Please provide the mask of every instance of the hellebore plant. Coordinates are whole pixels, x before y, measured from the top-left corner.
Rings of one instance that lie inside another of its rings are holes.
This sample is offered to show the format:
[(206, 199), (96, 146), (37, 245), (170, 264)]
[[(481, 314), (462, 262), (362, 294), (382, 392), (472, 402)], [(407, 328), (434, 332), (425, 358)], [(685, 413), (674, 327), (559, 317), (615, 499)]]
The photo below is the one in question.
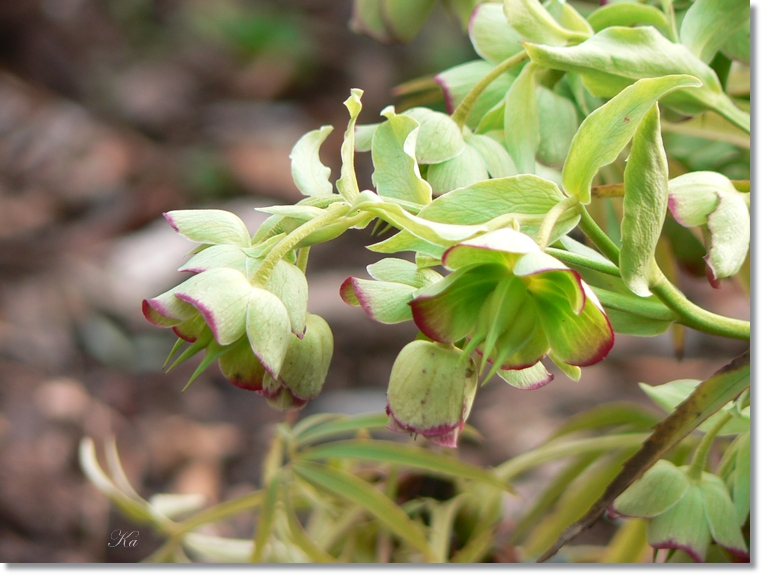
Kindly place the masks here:
[[(551, 442), (489, 471), (457, 466), (454, 459), (413, 446), (358, 439), (315, 447), (304, 447), (344, 431), (379, 427), (422, 436), (441, 446), (457, 447), (478, 389), (496, 374), (516, 389), (533, 390), (554, 379), (542, 361), (547, 358), (573, 380), (609, 354), (618, 334), (653, 336), (670, 330), (677, 355), (682, 353), (685, 328), (748, 342), (750, 322), (713, 313), (690, 301), (678, 288), (678, 268), (707, 275), (714, 288), (734, 277), (748, 288), (750, 227), (747, 102), (724, 89), (744, 73), (749, 54), (749, 5), (745, 0), (699, 0), (681, 3), (616, 2), (582, 14), (564, 0), (506, 0), (502, 4), (451, 0), (480, 58), (439, 73), (432, 81), (412, 83), (402, 90), (422, 101), (440, 87), (448, 114), (420, 107), (387, 106), (379, 123), (357, 125), (363, 91), (355, 89), (345, 103), (350, 117), (341, 148), (341, 173), (334, 183), (319, 150), (333, 128), (328, 125), (306, 133), (291, 150), (292, 176), (305, 198), (295, 205), (262, 208), (270, 217), (252, 234), (237, 216), (220, 210), (180, 210), (164, 214), (172, 228), (197, 244), (180, 271), (195, 274), (175, 288), (142, 303), (145, 319), (178, 334), (171, 367), (204, 350), (204, 357), (190, 381), (216, 360), (230, 383), (263, 396), (277, 410), (298, 410), (319, 394), (328, 374), (334, 343), (328, 323), (307, 311), (309, 247), (375, 223), (376, 229), (395, 232), (368, 248), (384, 256), (367, 268), (370, 278), (350, 277), (338, 288), (344, 301), (382, 323), (413, 321), (421, 332), (398, 355), (390, 377), (385, 418), (327, 423), (310, 419), (281, 429), (268, 461), (261, 519), (254, 542), (247, 543), (253, 561), (274, 556), (274, 518), (284, 509), (288, 536), (310, 560), (336, 561), (335, 548), (310, 540), (292, 512), (290, 498), (324, 492), (359, 506), (378, 521), (420, 560), (449, 560), (450, 542), (430, 533), (393, 502), (397, 465), (411, 465), (498, 485), (539, 463), (561, 457), (576, 457), (518, 526), (513, 539), (528, 557), (546, 559), (610, 507), (613, 514), (648, 521), (641, 545), (635, 545), (641, 523), (627, 522), (604, 557), (635, 560), (647, 541), (655, 548), (683, 549), (694, 561), (705, 561), (712, 540), (739, 559), (749, 557), (744, 531), (749, 515), (749, 352), (702, 381), (680, 381), (644, 390), (670, 413), (658, 424), (640, 408), (604, 407), (565, 424)], [(412, 39), (426, 20), (435, 0), (356, 0), (352, 27), (386, 41)], [(367, 459), (391, 465), (383, 494), (367, 482), (316, 460), (330, 457)], [(86, 449), (87, 471), (118, 504), (136, 508), (116, 494)], [(353, 166), (356, 152), (370, 152), (374, 170), (370, 181), (361, 186)], [(455, 522), (457, 505), (472, 495), (467, 489), (444, 508), (432, 507), (430, 517)], [(610, 426), (613, 434), (559, 443), (561, 435)], [(716, 474), (705, 470), (707, 454), (714, 444), (726, 447)], [(601, 488), (599, 501), (589, 500), (591, 490), (565, 488), (582, 475)], [(180, 526), (161, 523), (175, 544), (197, 546)], [(552, 537), (529, 528), (554, 504), (560, 511), (539, 523)], [(474, 541), (458, 551), (457, 560), (479, 557)], [(493, 530), (500, 516), (478, 515)], [(693, 464), (681, 467), (686, 453), (695, 448)], [(714, 441), (716, 435), (737, 435), (733, 442)], [(696, 449), (695, 431), (706, 433)]]

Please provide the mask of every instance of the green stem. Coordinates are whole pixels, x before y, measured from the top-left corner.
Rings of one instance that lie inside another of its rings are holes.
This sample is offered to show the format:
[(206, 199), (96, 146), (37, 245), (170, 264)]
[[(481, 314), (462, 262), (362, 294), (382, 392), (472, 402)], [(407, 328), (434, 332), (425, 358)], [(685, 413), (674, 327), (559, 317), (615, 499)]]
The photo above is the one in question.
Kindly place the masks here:
[(548, 211), (538, 231), (537, 238), (537, 242), (540, 247), (545, 249), (549, 242), (555, 225), (565, 212), (577, 205), (580, 202), (576, 196), (569, 196), (560, 201)]
[(670, 26), (669, 31), (670, 41), (677, 43), (679, 40), (679, 33), (677, 29), (676, 22), (676, 17), (673, 2), (673, 0), (661, 0), (662, 7), (664, 11)]
[(592, 218), (584, 206), (580, 205), (579, 210), (581, 217), (579, 227), (583, 232), (601, 251), (614, 265), (618, 266), (619, 262), (619, 254), (620, 250)]
[(668, 307), (674, 311), (679, 317), (679, 323), (703, 332), (735, 339), (750, 341), (750, 322), (718, 315), (708, 311), (693, 303), (665, 277), (659, 268), (655, 266), (654, 271), (655, 279), (650, 287), (652, 292)]
[(457, 107), (453, 113), (452, 118), (459, 127), (463, 127), (474, 105), (484, 90), (495, 80), (502, 74), (520, 64), (529, 58), (527, 52), (523, 50), (498, 64), (495, 68), (486, 75), (474, 86)]
[(557, 259), (567, 264), (574, 266), (582, 267), (616, 277), (620, 277), (620, 271), (615, 265), (583, 256), (569, 251), (548, 247), (545, 251)]
[(342, 202), (332, 204), (327, 208), (323, 214), (306, 222), (290, 233), (277, 244), (271, 250), (258, 269), (254, 277), (254, 281), (262, 286), (266, 284), (276, 264), (289, 252), (293, 249), (304, 239), (316, 231), (347, 214), (351, 210), (350, 206)]
[(306, 270), (310, 251), (310, 247), (300, 248), (297, 260), (297, 266), (302, 272), (302, 273), (306, 274)]
[(729, 413), (725, 413), (710, 430), (705, 435), (702, 439), (696, 450), (688, 471), (688, 475), (691, 479), (700, 480), (704, 469), (706, 465), (707, 458), (711, 447), (716, 436), (724, 426), (733, 416)]

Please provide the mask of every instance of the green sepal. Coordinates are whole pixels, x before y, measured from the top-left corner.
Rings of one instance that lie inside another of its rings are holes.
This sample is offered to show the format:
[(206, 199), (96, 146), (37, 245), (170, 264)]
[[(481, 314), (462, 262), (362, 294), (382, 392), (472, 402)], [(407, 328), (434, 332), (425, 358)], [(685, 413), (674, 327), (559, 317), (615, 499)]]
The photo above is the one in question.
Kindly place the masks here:
[(736, 509), (726, 486), (720, 478), (712, 474), (704, 472), (699, 484), (703, 500), (706, 519), (713, 538), (720, 546), (739, 558), (749, 560), (748, 548), (740, 530), (741, 522), (737, 516)]
[(229, 267), (241, 271), (245, 271), (247, 258), (245, 251), (250, 248), (242, 248), (238, 246), (223, 244), (209, 246), (192, 257), (177, 271), (200, 273), (214, 268), (223, 267)]
[(560, 25), (540, 3), (539, 0), (504, 0), (504, 11), (509, 25), (525, 38), (533, 42), (540, 42), (553, 46), (562, 46), (571, 41), (580, 41), (585, 39), (590, 35), (577, 31), (569, 30)]
[(679, 502), (663, 513), (650, 520), (647, 526), (647, 538), (650, 545), (657, 549), (681, 549), (685, 551), (696, 561), (701, 562), (705, 560), (707, 550), (711, 541), (711, 534), (705, 515), (702, 493), (699, 485), (693, 482), (689, 482), (688, 487)]
[(306, 331), (302, 340), (293, 335), (277, 380), (289, 389), (293, 395), (302, 400), (311, 400), (318, 396), (325, 381), (333, 354), (334, 344), (333, 336), (329, 325), (322, 317), (312, 314), (308, 314)]
[(273, 379), (277, 378), (287, 352), (292, 333), (288, 311), (282, 301), (274, 294), (267, 290), (254, 287), (252, 290), (245, 316), (245, 330), (253, 352)]
[(513, 370), (499, 370), (498, 375), (505, 381), (513, 387), (524, 390), (531, 390), (536, 389), (550, 383), (553, 379), (553, 375), (549, 373), (542, 363), (540, 362), (528, 368)]
[(521, 51), (521, 35), (508, 24), (501, 5), (493, 3), (482, 3), (477, 6), (470, 18), (468, 29), (469, 37), (474, 48), (479, 56), (496, 65)]
[(418, 164), (437, 164), (454, 158), (463, 152), (465, 145), (461, 130), (457, 124), (446, 114), (421, 107), (415, 107), (405, 110), (402, 114), (413, 118), (419, 123), (419, 130), (416, 138), (415, 153), (415, 158)]
[(475, 183), (489, 179), (489, 173), (480, 153), (472, 145), (466, 144), (464, 150), (457, 156), (444, 162), (429, 166), (427, 174), (427, 180), (431, 186), (434, 195), (442, 195), (453, 190), (469, 186)]
[(349, 112), (350, 117), (341, 148), (341, 153), (342, 165), (340, 177), (336, 182), (336, 186), (339, 192), (347, 202), (352, 202), (359, 194), (359, 188), (354, 168), (355, 140), (355, 126), (357, 118), (362, 108), (361, 98), (363, 91), (359, 89), (352, 89), (350, 97), (343, 103)]
[(242, 220), (228, 211), (212, 209), (195, 209), (193, 210), (175, 210), (165, 213), (164, 216), (173, 229), (185, 237), (196, 242), (212, 244), (226, 244), (249, 248), (251, 239), (248, 230)]
[(243, 338), (231, 346), (229, 351), (220, 357), (218, 361), (220, 369), (225, 378), (234, 385), (242, 389), (254, 391), (261, 391), (263, 387), (263, 381), (266, 371), (252, 350), (248, 338)]
[(686, 474), (672, 463), (663, 459), (658, 461), (614, 501), (612, 505), (613, 510), (618, 514), (630, 517), (651, 518), (661, 514), (676, 505), (685, 495), (689, 487), (690, 482)]
[(540, 142), (539, 116), (536, 89), (535, 73), (537, 69), (536, 65), (530, 63), (524, 67), (519, 75), (512, 84), (505, 97), (504, 120), (504, 129), (505, 145), (519, 172), (524, 173), (535, 173), (535, 158)]
[(302, 336), (306, 328), (306, 323), (308, 296), (308, 284), (305, 274), (295, 265), (282, 260), (275, 265), (265, 288), (279, 298), (287, 310), (292, 332), (298, 337)]
[(400, 42), (409, 42), (417, 35), (427, 20), (431, 11), (436, 4), (436, 0), (383, 0), (381, 10), (383, 20), (393, 38)]
[(495, 178), (503, 178), (517, 175), (518, 172), (512, 158), (503, 146), (491, 137), (479, 134), (467, 133), (465, 137), (466, 143), (477, 151), (480, 155), (490, 177)]

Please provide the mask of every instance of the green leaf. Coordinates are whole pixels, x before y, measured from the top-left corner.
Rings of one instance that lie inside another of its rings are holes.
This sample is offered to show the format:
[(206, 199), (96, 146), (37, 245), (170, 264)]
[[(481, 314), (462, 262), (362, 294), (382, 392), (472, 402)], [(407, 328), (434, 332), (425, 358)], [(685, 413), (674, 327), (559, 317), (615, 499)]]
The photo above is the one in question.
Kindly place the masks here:
[(327, 491), (338, 497), (349, 501), (364, 508), (375, 517), (393, 533), (419, 550), (423, 552), (425, 558), (429, 560), (433, 558), (433, 553), (421, 527), (410, 519), (400, 507), (387, 497), (359, 478), (343, 471), (300, 459), (293, 464), (294, 473), (303, 480), (319, 489)]
[(420, 469), (439, 475), (471, 479), (494, 486), (502, 490), (513, 492), (510, 485), (496, 476), (492, 470), (461, 461), (452, 456), (393, 441), (359, 439), (327, 443), (301, 452), (301, 457), (308, 459), (349, 458), (382, 462)]
[(535, 76), (537, 67), (531, 63), (525, 66), (506, 94), (504, 115), (505, 145), (519, 172), (526, 173), (535, 173), (535, 158), (540, 142), (539, 118)]
[(507, 22), (502, 6), (495, 3), (484, 3), (477, 6), (470, 18), (468, 33), (475, 51), (483, 58), (493, 64), (497, 64), (516, 54), (522, 50), (521, 42), (523, 38)]
[(624, 490), (679, 442), (712, 415), (749, 386), (750, 370), (750, 351), (746, 352), (721, 369), (698, 386), (693, 393), (666, 418), (660, 422), (638, 452), (624, 464), (624, 468), (608, 486), (604, 493), (581, 519), (566, 529), (548, 551), (539, 560), (544, 561), (555, 553), (567, 542), (593, 523)]
[(228, 268), (215, 268), (192, 277), (175, 288), (175, 295), (179, 299), (193, 305), (198, 309), (220, 345), (229, 345), (239, 339), (246, 331), (245, 320), (246, 311), (253, 288), (246, 277), (239, 271)]
[(621, 228), (622, 245), (619, 260), (620, 272), (625, 283), (637, 296), (646, 297), (651, 295), (649, 287), (655, 261), (656, 247), (660, 237), (667, 210), (669, 175), (667, 157), (662, 143), (658, 104), (655, 103), (642, 119), (634, 136), (632, 147), (624, 175), (625, 192)]
[(389, 119), (376, 129), (371, 149), (374, 167), (372, 178), (379, 195), (408, 201), (418, 204), (426, 204), (431, 201), (431, 186), (421, 177), (415, 154), (419, 125), (417, 121), (407, 115), (396, 115), (392, 106), (387, 108), (381, 113)]
[(417, 134), (415, 149), (415, 159), (420, 164), (437, 164), (454, 158), (463, 152), (465, 146), (461, 130), (455, 122), (446, 114), (421, 107), (414, 107), (404, 111), (403, 115), (411, 117), (419, 123), (419, 130)]
[[(539, 121), (539, 140), (536, 154), (537, 160), (547, 165), (560, 167), (566, 158), (573, 138), (579, 126), (576, 109), (572, 101), (542, 86), (538, 86), (536, 92), (538, 117)], [(506, 130), (511, 129), (506, 123)]]
[(195, 210), (176, 210), (165, 213), (164, 216), (173, 229), (185, 237), (196, 242), (211, 244), (228, 244), (243, 247), (250, 247), (250, 236), (248, 230), (242, 220), (235, 215), (227, 211), (221, 210), (193, 209)]
[[(495, 66), (483, 60), (476, 60), (448, 69), (433, 78), (442, 88), (448, 113), (452, 113), (479, 80), (489, 73)], [(477, 99), (468, 117), (466, 124), (472, 129), (478, 126), (485, 113), (491, 109), (503, 99), (515, 78), (513, 74), (506, 72), (494, 80)]]
[(361, 97), (364, 91), (357, 89), (352, 89), (350, 97), (343, 103), (349, 112), (350, 118), (341, 148), (341, 153), (342, 165), (340, 177), (336, 182), (336, 186), (339, 192), (347, 202), (352, 202), (360, 194), (354, 167), (355, 143), (355, 126), (357, 118), (362, 108)]
[(638, 431), (649, 429), (659, 421), (658, 417), (644, 408), (636, 404), (621, 402), (611, 402), (590, 409), (566, 419), (563, 424), (556, 429), (550, 437), (549, 441), (577, 432), (603, 428), (625, 426)]
[(299, 139), (290, 153), (292, 176), (297, 187), (304, 195), (311, 196), (332, 195), (333, 187), (329, 179), (332, 171), (320, 161), (319, 152), (321, 145), (333, 130), (332, 126), (326, 125), (317, 130), (309, 131)]
[(664, 12), (656, 7), (632, 2), (622, 2), (603, 6), (594, 11), (588, 18), (589, 23), (596, 33), (608, 27), (617, 26), (652, 25), (664, 32), (669, 32), (670, 24)]
[(156, 521), (149, 508), (147, 502), (133, 499), (115, 486), (99, 465), (96, 454), (94, 441), (90, 437), (86, 437), (81, 440), (79, 448), (79, 461), (81, 469), (90, 482), (114, 504), (123, 513), (132, 520), (142, 523), (155, 523)]
[(668, 76), (668, 77), (640, 80), (632, 86), (628, 87), (607, 103), (596, 110), (584, 120), (573, 140), (563, 170), (563, 179), (565, 191), (570, 195), (578, 196), (584, 205), (591, 202), (591, 182), (600, 168), (611, 163), (616, 159), (635, 133), (639, 123), (656, 101), (671, 91), (690, 86), (698, 86), (698, 80), (689, 76)]
[(442, 195), (453, 190), (469, 186), (477, 182), (489, 179), (489, 174), (481, 155), (473, 146), (467, 144), (461, 154), (445, 162), (429, 166), (427, 174), (427, 179), (435, 195)]
[(409, 42), (416, 36), (423, 26), (435, 4), (435, 0), (382, 0), (382, 17), (393, 37), (399, 42)]
[(466, 143), (477, 151), (480, 155), (487, 169), (487, 171), (492, 178), (502, 178), (517, 175), (517, 171), (513, 160), (503, 146), (491, 137), (484, 135), (468, 133), (465, 138)]
[[(655, 386), (642, 383), (638, 384), (649, 398), (666, 411), (671, 412), (692, 393), (701, 382), (693, 379), (681, 379)], [(718, 434), (722, 435), (744, 433), (749, 431), (750, 426), (749, 407), (742, 411), (742, 417), (734, 417), (725, 424)], [(728, 412), (734, 413), (734, 404), (728, 404), (718, 413), (710, 417), (696, 429), (705, 432), (710, 431), (724, 414)]]
[(304, 429), (297, 430), (298, 424), (294, 428), (295, 435), (297, 442), (297, 446), (302, 446), (315, 442), (350, 433), (354, 433), (362, 429), (385, 429), (388, 422), (388, 415), (383, 413), (369, 413), (352, 416), (333, 415), (329, 420)]
[(606, 29), (579, 45), (567, 47), (557, 47), (534, 44), (525, 44), (525, 48), (534, 62), (539, 66), (579, 73), (585, 85), (593, 95), (600, 97), (612, 97), (639, 79), (688, 74), (696, 77), (704, 84), (691, 90), (679, 89), (663, 98), (663, 103), (682, 113), (695, 114), (709, 109), (714, 110), (748, 132), (750, 128), (749, 116), (737, 107), (724, 92), (715, 71), (695, 56), (684, 46), (670, 42), (651, 27), (638, 28), (612, 27)]
[(696, 0), (685, 13), (680, 30), (680, 38), (682, 43), (704, 62), (709, 63), (728, 38), (750, 20), (750, 4), (748, 0)]
[(561, 46), (570, 41), (578, 42), (586, 39), (589, 35), (581, 32), (569, 30), (561, 26), (541, 4), (538, 0), (504, 0), (504, 10), (507, 20), (511, 27), (529, 41), (542, 43), (555, 46)]
[(255, 563), (262, 562), (264, 558), (264, 553), (266, 545), (272, 534), (277, 504), (280, 498), (281, 484), (281, 477), (277, 475), (271, 479), (267, 489), (262, 504), (254, 542), (254, 547), (251, 555), (250, 562)]

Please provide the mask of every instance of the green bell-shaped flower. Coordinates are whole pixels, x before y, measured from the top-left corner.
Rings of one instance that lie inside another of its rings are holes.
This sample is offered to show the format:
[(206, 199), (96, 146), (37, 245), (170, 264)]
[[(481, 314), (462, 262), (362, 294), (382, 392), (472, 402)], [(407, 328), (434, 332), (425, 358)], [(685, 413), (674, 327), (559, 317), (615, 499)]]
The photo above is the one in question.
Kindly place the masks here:
[[(598, 362), (607, 355), (614, 343), (614, 333), (601, 305), (592, 291), (580, 278), (579, 274), (543, 251), (529, 236), (511, 229), (500, 229), (461, 243), (446, 250), (442, 259), (443, 265), (454, 272), (437, 283), (420, 289), (411, 304), (414, 322), (426, 336), (441, 343), (454, 343), (464, 338), (470, 339), (464, 352), (478, 351), (487, 362), (493, 363), (493, 370), (523, 370), (535, 366), (547, 355), (563, 369), (568, 370), (569, 366), (587, 366)], [(521, 384), (525, 388), (537, 387), (548, 380), (543, 369), (536, 372), (537, 384)]]
[(458, 438), (468, 416), (476, 393), (478, 378), (475, 364), (469, 356), (455, 346), (420, 340), (416, 340), (405, 346), (398, 356), (392, 368), (387, 395), (388, 402), (386, 410), (389, 417), (389, 430), (421, 434), (433, 443), (448, 447), (456, 447)]
[(711, 540), (740, 560), (749, 560), (749, 552), (741, 532), (739, 519), (727, 488), (720, 478), (710, 473), (702, 472), (700, 479), (692, 479), (687, 472), (690, 466), (677, 467), (667, 460), (660, 460), (613, 502), (610, 514), (648, 519), (647, 538), (650, 545), (657, 549), (682, 549), (696, 562), (704, 562)]

